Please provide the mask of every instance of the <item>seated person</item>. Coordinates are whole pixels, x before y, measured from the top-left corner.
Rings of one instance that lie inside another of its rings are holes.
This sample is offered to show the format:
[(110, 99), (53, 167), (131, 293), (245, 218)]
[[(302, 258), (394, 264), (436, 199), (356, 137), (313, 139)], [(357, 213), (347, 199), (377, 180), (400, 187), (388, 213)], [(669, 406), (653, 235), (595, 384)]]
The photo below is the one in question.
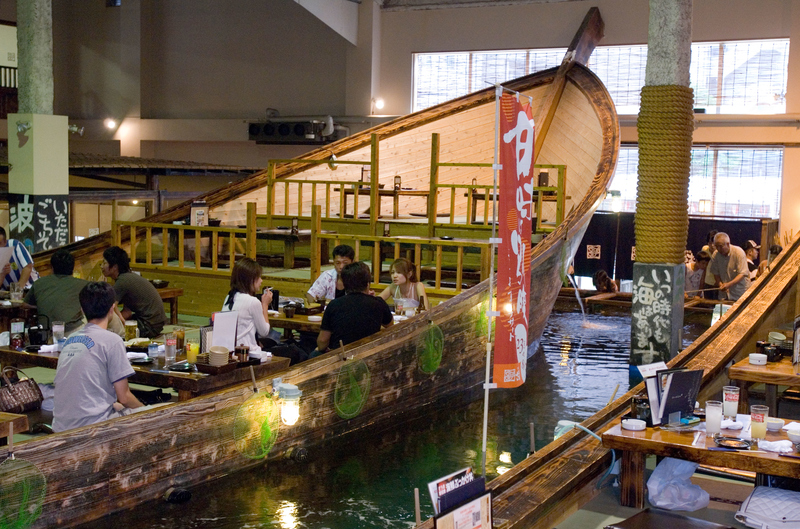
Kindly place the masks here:
[(370, 290), (371, 274), (369, 267), (365, 263), (355, 262), (343, 268), (341, 275), (347, 294), (332, 301), (325, 311), (321, 324), (321, 331), (317, 340), (317, 354), (325, 352), (330, 344), (334, 348), (338, 348), (341, 342), (346, 345), (376, 333), (383, 327), (393, 325), (393, 317), (386, 302), (381, 298), (372, 295)]
[(707, 251), (701, 250), (697, 255), (696, 259), (690, 264), (686, 264), (685, 281), (685, 295), (689, 297), (700, 297), (705, 286), (705, 275), (711, 256)]
[(386, 301), (391, 296), (395, 303), (396, 309), (400, 304), (404, 309), (417, 308), (422, 304), (422, 308), (426, 311), (430, 309), (429, 302), (425, 292), (424, 284), (418, 281), (416, 275), (416, 267), (411, 261), (405, 258), (399, 258), (392, 263), (390, 267), (390, 274), (392, 278), (392, 285), (386, 288), (379, 296)]
[(596, 272), (593, 276), (593, 284), (596, 290), (601, 293), (614, 293), (618, 291), (617, 286), (615, 282), (609, 277), (606, 271), (601, 269)]
[(0, 247), (9, 247), (13, 249), (10, 261), (2, 270), (3, 280), (3, 289), (9, 289), (11, 283), (18, 283), (25, 287), (29, 286), (38, 279), (38, 275), (33, 266), (33, 260), (29, 251), (20, 241), (13, 239), (7, 239), (6, 231), (0, 226)]
[(262, 283), (262, 267), (254, 260), (250, 258), (243, 258), (236, 262), (231, 274), (230, 284), (231, 288), (223, 304), (222, 312), (238, 311), (237, 336), (237, 345), (244, 345), (249, 347), (251, 352), (260, 352), (261, 348), (256, 336), (266, 338), (270, 330), (268, 308), (273, 296), (271, 290), (266, 290), (263, 294), (260, 301), (255, 296), (260, 292)]
[(120, 337), (106, 330), (109, 320), (115, 316), (116, 305), (114, 288), (107, 283), (95, 282), (86, 284), (79, 294), (80, 305), (88, 321), (85, 327), (68, 338), (59, 357), (54, 382), (55, 386), (53, 430), (58, 432), (91, 424), (131, 413), (132, 409), (141, 407), (142, 403), (131, 393), (127, 379), (135, 373), (127, 358), (125, 346)]
[(332, 300), (345, 295), (345, 289), (340, 276), (342, 269), (355, 261), (355, 252), (353, 248), (347, 245), (338, 245), (333, 250), (334, 268), (325, 271), (319, 276), (306, 293), (306, 299), (313, 304), (322, 299)]
[(50, 261), (53, 273), (47, 276), (42, 277), (33, 283), (24, 300), (26, 304), (37, 307), (38, 314), (46, 316), (51, 324), (55, 321), (64, 321), (66, 337), (83, 325), (84, 321), (79, 300), (79, 293), (89, 283), (85, 280), (73, 277), (74, 259), (70, 252), (63, 248), (59, 248), (51, 257)]
[(758, 268), (756, 277), (760, 277), (762, 274), (766, 273), (769, 269), (771, 264), (783, 250), (782, 246), (776, 244), (771, 246), (770, 246), (768, 255), (767, 259), (761, 261)]
[(123, 309), (119, 315), (124, 320), (133, 320), (137, 321), (140, 336), (146, 338), (153, 338), (160, 334), (167, 320), (162, 299), (156, 288), (146, 279), (130, 270), (128, 254), (120, 247), (114, 246), (105, 250), (103, 254), (104, 260), (101, 266), (101, 270), (104, 276), (115, 280), (114, 287), (117, 302), (123, 304)]

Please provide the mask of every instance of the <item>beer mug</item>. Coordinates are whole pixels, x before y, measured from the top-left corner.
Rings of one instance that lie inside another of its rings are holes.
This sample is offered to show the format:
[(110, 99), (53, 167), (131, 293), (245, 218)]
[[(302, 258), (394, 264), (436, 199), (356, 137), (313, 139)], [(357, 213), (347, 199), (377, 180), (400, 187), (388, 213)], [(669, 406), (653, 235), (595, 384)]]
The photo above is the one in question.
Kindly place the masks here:
[(126, 320), (124, 325), (125, 331), (125, 342), (139, 337), (139, 331), (137, 323), (135, 320)]

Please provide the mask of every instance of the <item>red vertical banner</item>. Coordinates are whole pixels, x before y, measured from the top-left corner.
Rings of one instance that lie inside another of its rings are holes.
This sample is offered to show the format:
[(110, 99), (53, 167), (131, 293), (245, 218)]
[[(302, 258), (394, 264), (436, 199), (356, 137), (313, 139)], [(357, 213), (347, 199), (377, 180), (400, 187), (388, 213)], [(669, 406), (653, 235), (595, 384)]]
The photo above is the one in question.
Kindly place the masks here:
[(500, 145), (499, 160), (502, 167), (499, 171), (498, 194), (498, 236), (501, 240), (498, 257), (497, 310), (501, 314), (496, 320), (493, 373), (493, 381), (500, 387), (516, 387), (525, 383), (528, 345), (528, 304), (530, 289), (530, 265), (532, 218), (532, 174), (534, 147), (534, 128), (530, 107), (522, 104), (513, 96), (505, 94), (501, 97), (500, 110)]

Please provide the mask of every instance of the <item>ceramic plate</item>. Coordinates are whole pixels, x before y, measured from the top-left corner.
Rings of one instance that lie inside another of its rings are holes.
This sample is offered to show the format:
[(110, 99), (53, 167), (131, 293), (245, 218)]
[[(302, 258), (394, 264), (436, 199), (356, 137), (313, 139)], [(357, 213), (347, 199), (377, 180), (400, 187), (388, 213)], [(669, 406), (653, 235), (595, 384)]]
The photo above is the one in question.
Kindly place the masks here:
[(145, 357), (147, 358), (141, 358), (129, 360), (131, 364), (140, 365), (144, 365), (153, 363), (153, 359), (149, 357)]
[(749, 449), (751, 445), (750, 441), (743, 439), (739, 438), (723, 437), (715, 437), (714, 441), (717, 446), (725, 448), (738, 449)]

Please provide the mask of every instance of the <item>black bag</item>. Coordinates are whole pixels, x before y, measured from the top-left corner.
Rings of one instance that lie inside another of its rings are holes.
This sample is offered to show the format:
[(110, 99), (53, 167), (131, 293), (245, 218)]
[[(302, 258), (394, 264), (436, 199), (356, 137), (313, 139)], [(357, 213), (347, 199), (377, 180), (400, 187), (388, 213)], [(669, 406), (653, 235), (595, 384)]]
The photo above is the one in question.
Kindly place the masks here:
[(288, 342), (274, 347), (269, 350), (273, 356), (285, 357), (290, 359), (290, 366), (306, 360), (308, 359), (308, 353), (292, 342)]

